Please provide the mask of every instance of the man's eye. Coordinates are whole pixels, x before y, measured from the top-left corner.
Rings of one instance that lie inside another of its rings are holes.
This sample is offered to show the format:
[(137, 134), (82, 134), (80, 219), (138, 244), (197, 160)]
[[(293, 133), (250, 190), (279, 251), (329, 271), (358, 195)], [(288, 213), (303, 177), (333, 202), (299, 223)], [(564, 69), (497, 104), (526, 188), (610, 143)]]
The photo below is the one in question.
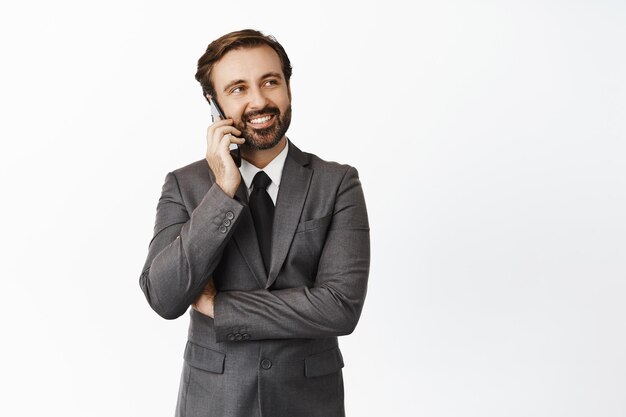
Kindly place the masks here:
[(275, 80), (268, 80), (264, 83), (268, 86), (273, 86), (278, 84), (279, 83)]
[(236, 87), (231, 90), (231, 94), (236, 94), (242, 92), (243, 92), (243, 87)]

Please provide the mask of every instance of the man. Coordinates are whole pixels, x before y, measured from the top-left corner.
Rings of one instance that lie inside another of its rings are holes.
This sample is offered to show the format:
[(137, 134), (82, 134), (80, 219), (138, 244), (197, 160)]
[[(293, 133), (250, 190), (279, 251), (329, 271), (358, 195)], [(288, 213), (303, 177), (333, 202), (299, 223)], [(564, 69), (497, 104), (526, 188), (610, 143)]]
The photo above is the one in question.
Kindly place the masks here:
[[(211, 43), (199, 61), (196, 79), (201, 83), (206, 99), (218, 103), (226, 117), (208, 128), (206, 158), (167, 174), (158, 205), (154, 235), (139, 283), (151, 307), (165, 319), (176, 319), (192, 306), (176, 416), (257, 417), (344, 416), (342, 358), (336, 336), (350, 334), (358, 322), (366, 293), (369, 264), (369, 227), (361, 185), (355, 168), (326, 161), (298, 149), (285, 135), (291, 120), (290, 62), (282, 46), (273, 38), (251, 29), (229, 33)], [(233, 144), (240, 145), (241, 165), (238, 169), (229, 148)]]

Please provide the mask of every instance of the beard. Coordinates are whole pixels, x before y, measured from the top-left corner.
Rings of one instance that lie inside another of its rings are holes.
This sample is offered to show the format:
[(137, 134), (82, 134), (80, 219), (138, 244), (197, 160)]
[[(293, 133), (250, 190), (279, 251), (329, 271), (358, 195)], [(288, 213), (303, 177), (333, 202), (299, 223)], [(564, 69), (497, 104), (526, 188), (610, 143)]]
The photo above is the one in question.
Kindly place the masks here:
[[(290, 126), (291, 118), (291, 104), (282, 115), (277, 107), (266, 107), (262, 110), (250, 112), (242, 115), (242, 121), (233, 125), (242, 132), (242, 137), (247, 141), (241, 146), (256, 150), (263, 150), (272, 148), (277, 145), (284, 136)], [(246, 121), (260, 115), (272, 115), (276, 119), (272, 125), (266, 128), (258, 129), (250, 127)]]

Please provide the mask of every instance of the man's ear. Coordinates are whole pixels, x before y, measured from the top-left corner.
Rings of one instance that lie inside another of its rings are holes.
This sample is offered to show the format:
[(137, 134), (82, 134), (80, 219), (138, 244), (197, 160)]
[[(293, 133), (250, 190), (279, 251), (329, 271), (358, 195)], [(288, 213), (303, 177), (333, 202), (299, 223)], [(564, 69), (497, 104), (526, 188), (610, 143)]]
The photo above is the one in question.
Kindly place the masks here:
[(210, 94), (206, 93), (205, 96), (205, 97), (207, 100), (207, 101), (211, 102), (212, 98)]
[(287, 84), (288, 92), (289, 101), (291, 102), (292, 99), (290, 86), (290, 82), (288, 80)]

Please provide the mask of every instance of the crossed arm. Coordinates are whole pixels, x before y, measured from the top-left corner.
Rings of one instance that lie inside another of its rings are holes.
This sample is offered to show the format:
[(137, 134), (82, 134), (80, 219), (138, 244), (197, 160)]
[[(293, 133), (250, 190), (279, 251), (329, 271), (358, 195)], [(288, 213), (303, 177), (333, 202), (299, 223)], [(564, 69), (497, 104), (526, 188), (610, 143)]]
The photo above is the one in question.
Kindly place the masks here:
[[(350, 167), (346, 172), (337, 193), (334, 211), (319, 262), (314, 286), (274, 290), (232, 291), (216, 292), (210, 278), (221, 257), (222, 252), (237, 224), (243, 205), (222, 192), (215, 184), (189, 218), (186, 213), (174, 174), (168, 174), (157, 211), (157, 223), (147, 262), (139, 282), (151, 306), (165, 318), (175, 318), (183, 314), (190, 305), (208, 316), (213, 316), (217, 342), (226, 341), (231, 328), (245, 327), (251, 340), (277, 338), (317, 338), (344, 335), (352, 332), (358, 321), (366, 294), (369, 269), (369, 230), (366, 210), (361, 187), (356, 170)], [(220, 232), (218, 225), (221, 218), (227, 211), (234, 214), (233, 224), (225, 233)]]

